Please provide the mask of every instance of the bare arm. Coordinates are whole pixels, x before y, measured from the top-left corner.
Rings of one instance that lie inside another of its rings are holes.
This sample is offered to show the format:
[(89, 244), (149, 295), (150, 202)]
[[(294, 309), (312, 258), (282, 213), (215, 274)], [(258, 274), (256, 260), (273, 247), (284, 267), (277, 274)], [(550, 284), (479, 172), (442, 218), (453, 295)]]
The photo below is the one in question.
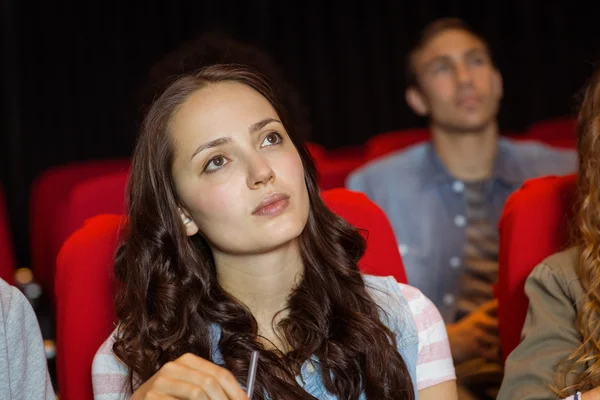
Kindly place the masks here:
[(456, 384), (456, 380), (449, 380), (451, 381), (446, 381), (433, 386), (428, 387), (417, 392), (419, 400), (437, 400), (441, 399), (448, 400), (457, 400), (458, 398)]

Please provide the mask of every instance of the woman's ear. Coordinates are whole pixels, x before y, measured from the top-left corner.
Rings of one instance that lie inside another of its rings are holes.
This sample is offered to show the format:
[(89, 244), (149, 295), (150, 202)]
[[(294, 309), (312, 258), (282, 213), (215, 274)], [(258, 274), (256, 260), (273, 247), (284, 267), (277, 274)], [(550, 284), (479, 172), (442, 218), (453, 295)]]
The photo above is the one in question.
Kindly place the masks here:
[(181, 219), (183, 225), (185, 229), (187, 236), (192, 236), (198, 233), (199, 229), (194, 220), (191, 218), (190, 213), (180, 207), (178, 209)]

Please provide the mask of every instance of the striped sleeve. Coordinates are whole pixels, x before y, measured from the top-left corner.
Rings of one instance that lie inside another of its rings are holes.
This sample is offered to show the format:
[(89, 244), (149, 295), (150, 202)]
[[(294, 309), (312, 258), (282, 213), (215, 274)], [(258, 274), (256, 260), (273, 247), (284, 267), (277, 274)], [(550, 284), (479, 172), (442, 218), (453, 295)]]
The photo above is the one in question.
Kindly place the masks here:
[(112, 348), (115, 341), (114, 331), (109, 338), (101, 345), (94, 358), (92, 365), (92, 382), (93, 386), (94, 400), (121, 400), (128, 399), (130, 396), (127, 390), (128, 374), (128, 369), (114, 354)]
[(446, 381), (456, 379), (455, 372), (445, 325), (439, 312), (433, 303), (417, 289), (408, 285), (400, 284), (402, 292), (407, 301), (415, 322), (419, 338), (419, 348), (417, 364), (417, 390), (422, 390)]

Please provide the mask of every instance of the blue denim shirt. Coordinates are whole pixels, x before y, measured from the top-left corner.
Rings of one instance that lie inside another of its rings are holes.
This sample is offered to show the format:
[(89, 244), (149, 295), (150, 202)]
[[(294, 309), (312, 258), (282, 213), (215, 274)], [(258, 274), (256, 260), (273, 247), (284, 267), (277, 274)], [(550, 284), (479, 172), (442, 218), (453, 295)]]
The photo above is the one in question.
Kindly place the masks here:
[[(410, 284), (421, 290), (439, 309), (446, 323), (453, 322), (456, 316), (456, 300), (459, 296), (462, 256), (465, 245), (466, 203), (464, 192), (464, 183), (450, 176), (435, 151), (431, 142), (420, 144), (370, 163), (351, 174), (345, 184), (349, 189), (363, 192), (384, 210), (393, 227)], [(521, 186), (525, 180), (543, 175), (561, 175), (575, 172), (577, 168), (577, 156), (574, 151), (553, 149), (540, 143), (528, 142), (519, 143), (506, 139), (499, 139), (499, 146), (492, 177), (489, 182), (487, 191), (488, 213), (491, 225), (497, 226), (504, 205), (509, 195)]]
[[(419, 345), (417, 328), (410, 309), (397, 281), (392, 277), (378, 277), (363, 275), (367, 289), (382, 312), (380, 316), (382, 321), (396, 336), (398, 350), (406, 364), (412, 379), (416, 398), (417, 398), (416, 369)], [(320, 400), (337, 400), (338, 398), (326, 390), (321, 375), (318, 357), (313, 355), (301, 368), (301, 374), (296, 377), (297, 382), (311, 395)], [(219, 326), (213, 326), (211, 334), (211, 341), (214, 345), (212, 351), (212, 361), (216, 364), (224, 365), (223, 358), (218, 347), (221, 332)], [(363, 393), (359, 400), (366, 399)]]

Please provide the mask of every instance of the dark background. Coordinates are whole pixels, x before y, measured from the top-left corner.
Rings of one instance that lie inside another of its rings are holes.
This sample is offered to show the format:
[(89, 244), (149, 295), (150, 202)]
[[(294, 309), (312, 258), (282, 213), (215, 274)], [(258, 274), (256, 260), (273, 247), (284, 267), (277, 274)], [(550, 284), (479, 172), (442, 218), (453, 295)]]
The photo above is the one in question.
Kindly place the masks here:
[(312, 140), (330, 149), (363, 143), (370, 136), (386, 131), (414, 127), (421, 123), (406, 106), (403, 97), (404, 63), (407, 46), (424, 24), (441, 16), (460, 16), (487, 36), (504, 77), (505, 93), (500, 119), (501, 129), (519, 130), (538, 120), (570, 114), (576, 105), (575, 96), (591, 72), (600, 55), (600, 37), (597, 26), (598, 6), (583, 7), (576, 1), (512, 1), (502, 0), (454, 1), (350, 0), (346, 1), (286, 0), (205, 1), (199, 0), (90, 1), (0, 0), (0, 28), (2, 36), (0, 82), (0, 180), (6, 193), (19, 264), (27, 265), (27, 215), (29, 188), (33, 179), (46, 168), (73, 161), (128, 156), (133, 146), (137, 116), (134, 96), (153, 63), (185, 41), (211, 30), (227, 31), (235, 38), (260, 46), (269, 51), (298, 89), (309, 108), (313, 129)]

